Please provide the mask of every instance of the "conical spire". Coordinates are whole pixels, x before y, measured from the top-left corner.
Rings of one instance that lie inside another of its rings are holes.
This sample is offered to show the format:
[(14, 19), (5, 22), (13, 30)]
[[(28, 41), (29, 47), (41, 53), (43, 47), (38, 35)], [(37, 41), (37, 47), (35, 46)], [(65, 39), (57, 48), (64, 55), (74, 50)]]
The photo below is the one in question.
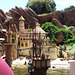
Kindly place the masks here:
[(19, 19), (19, 21), (24, 21), (25, 20), (22, 15)]
[(24, 24), (24, 20), (25, 20), (22, 15), (19, 19), (19, 31), (21, 29), (25, 29)]

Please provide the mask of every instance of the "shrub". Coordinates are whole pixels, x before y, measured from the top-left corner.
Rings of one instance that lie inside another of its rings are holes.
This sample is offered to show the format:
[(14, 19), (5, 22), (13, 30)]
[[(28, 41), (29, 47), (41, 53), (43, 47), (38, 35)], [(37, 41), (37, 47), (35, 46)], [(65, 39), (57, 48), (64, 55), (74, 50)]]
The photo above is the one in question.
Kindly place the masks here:
[[(47, 22), (40, 27), (46, 32), (48, 32), (47, 37), (48, 37), (56, 43), (58, 43), (57, 40), (57, 38), (58, 32), (62, 32), (62, 34), (63, 34), (65, 38), (64, 39), (63, 44), (67, 44), (71, 43), (71, 46), (74, 42), (75, 44), (75, 37), (73, 33), (69, 30), (65, 29), (60, 28), (62, 29), (60, 29), (51, 22)], [(67, 28), (68, 28), (68, 27), (67, 26)]]

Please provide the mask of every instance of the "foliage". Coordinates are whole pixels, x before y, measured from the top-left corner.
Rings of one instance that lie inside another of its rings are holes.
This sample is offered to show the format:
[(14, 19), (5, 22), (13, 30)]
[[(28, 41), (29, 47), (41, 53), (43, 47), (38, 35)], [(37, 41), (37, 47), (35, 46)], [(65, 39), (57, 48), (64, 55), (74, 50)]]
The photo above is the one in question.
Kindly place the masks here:
[(67, 46), (67, 50), (70, 54), (74, 54), (75, 50), (75, 42), (72, 46), (70, 45)]
[(69, 27), (65, 25), (62, 26), (64, 26), (67, 31)]
[(27, 3), (27, 7), (29, 7), (33, 9), (37, 14), (49, 13), (55, 11), (57, 9), (55, 7), (56, 5), (54, 1), (55, 0), (31, 0)]
[(28, 29), (31, 31), (29, 32), (32, 32), (32, 28)]
[(74, 7), (73, 5), (69, 7), (64, 9), (64, 11), (65, 11), (75, 8), (75, 5)]
[(50, 39), (57, 43), (58, 43), (57, 40), (58, 32), (62, 32), (62, 33), (64, 36), (65, 37), (63, 41), (63, 44), (67, 44), (71, 43), (71, 46), (74, 42), (75, 44), (75, 37), (73, 33), (69, 30), (65, 29), (60, 29), (56, 26), (53, 24), (51, 23), (53, 22), (47, 22), (41, 26), (43, 30), (44, 29), (47, 33), (48, 32), (47, 36), (51, 38)]
[(53, 25), (52, 22), (46, 22), (46, 23), (42, 25), (42, 29), (46, 31), (44, 32), (48, 32), (47, 36), (52, 40), (55, 42), (57, 42), (56, 35), (58, 34), (56, 34), (59, 29), (59, 28)]
[(65, 37), (63, 43), (66, 44), (70, 44), (70, 42), (72, 46), (74, 42), (75, 44), (75, 38), (74, 40), (75, 37), (73, 33), (69, 30), (64, 29), (60, 29), (59, 33), (61, 30), (62, 32)]

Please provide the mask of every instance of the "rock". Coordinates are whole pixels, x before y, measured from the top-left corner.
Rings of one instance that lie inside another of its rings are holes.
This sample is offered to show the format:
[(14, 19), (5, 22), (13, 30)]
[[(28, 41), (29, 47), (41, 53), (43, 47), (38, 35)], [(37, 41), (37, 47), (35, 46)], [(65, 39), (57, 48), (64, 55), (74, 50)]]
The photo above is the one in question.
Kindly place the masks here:
[(25, 18), (25, 28), (28, 28), (28, 24), (29, 25), (33, 28), (35, 26), (36, 22), (38, 22), (37, 16), (38, 16), (32, 9), (28, 8), (22, 9), (24, 8), (18, 8), (16, 5), (15, 9), (12, 9), (8, 11), (10, 12), (13, 19), (13, 23), (15, 23), (16, 24), (18, 29), (19, 29), (19, 25), (18, 27), (19, 23), (18, 20), (21, 15)]
[(57, 38), (57, 42), (59, 43), (63, 42), (64, 38), (64, 34), (63, 36), (62, 32), (59, 32)]
[(52, 17), (57, 19), (62, 25), (73, 26), (75, 26), (75, 7), (74, 9), (70, 9), (70, 10), (64, 12), (58, 11), (53, 12)]
[(52, 19), (52, 14), (50, 12), (49, 14), (43, 15), (38, 15), (38, 19), (41, 24), (45, 23), (46, 22), (50, 22)]
[(57, 19), (53, 18), (52, 21), (54, 24), (55, 25), (59, 28), (61, 28), (65, 29), (65, 28)]
[(75, 35), (75, 28), (71, 30)]
[(64, 28), (63, 24), (64, 25), (66, 25), (71, 26), (69, 25), (75, 26), (75, 21), (74, 17), (75, 19), (74, 13), (75, 9), (70, 10), (65, 12), (57, 11), (44, 15), (38, 15), (30, 8), (26, 8), (24, 9), (20, 7), (20, 8), (16, 6), (16, 7), (9, 10), (10, 11), (5, 14), (2, 9), (1, 11), (0, 9), (0, 18), (1, 24), (3, 27), (3, 28), (7, 29), (8, 27), (8, 23), (10, 19), (9, 17), (12, 17), (13, 23), (16, 24), (16, 25), (19, 30), (19, 24), (18, 26), (19, 21), (18, 20), (21, 15), (25, 18), (25, 26), (27, 29), (29, 24), (30, 26), (30, 27), (34, 28), (36, 23), (36, 22), (40, 22), (42, 24), (46, 22), (52, 22), (57, 26), (60, 28)]
[(73, 26), (71, 26), (67, 29), (69, 30), (73, 31), (71, 32), (75, 34), (75, 27)]

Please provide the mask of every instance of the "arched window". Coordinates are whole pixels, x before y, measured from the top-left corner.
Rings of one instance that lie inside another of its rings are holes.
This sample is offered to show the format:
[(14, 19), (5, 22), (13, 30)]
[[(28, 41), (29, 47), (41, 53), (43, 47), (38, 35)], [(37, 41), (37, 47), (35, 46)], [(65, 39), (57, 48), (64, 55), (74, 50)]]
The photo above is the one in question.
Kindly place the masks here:
[(20, 46), (20, 41), (18, 41), (18, 46)]
[(12, 35), (12, 39), (14, 36), (15, 35)]
[(28, 43), (25, 43), (25, 46), (28, 46)]
[(21, 39), (22, 41), (22, 38)]
[(22, 42), (21, 44), (22, 48), (24, 45)]
[(25, 38), (22, 39), (25, 40)]
[(12, 39), (12, 42), (15, 43), (15, 39)]

